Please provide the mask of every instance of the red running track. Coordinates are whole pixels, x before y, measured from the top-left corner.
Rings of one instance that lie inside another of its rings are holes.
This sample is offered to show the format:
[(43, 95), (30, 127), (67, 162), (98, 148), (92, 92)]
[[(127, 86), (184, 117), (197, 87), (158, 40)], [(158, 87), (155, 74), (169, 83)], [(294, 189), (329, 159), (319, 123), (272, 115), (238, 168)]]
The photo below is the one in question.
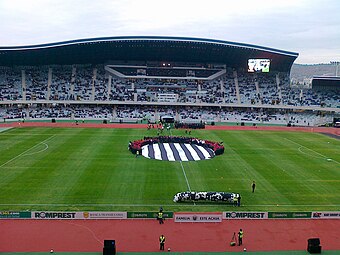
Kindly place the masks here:
[[(248, 251), (299, 250), (305, 250), (307, 246), (307, 239), (319, 237), (323, 250), (340, 250), (340, 220), (302, 219), (290, 220), (225, 220), (221, 223), (176, 223), (172, 220), (167, 220), (164, 225), (160, 225), (156, 220), (142, 220), (138, 219), (122, 220), (11, 220), (0, 220), (0, 252), (45, 252), (51, 249), (61, 252), (101, 252), (104, 239), (116, 239), (117, 250), (121, 252), (158, 252), (158, 238), (163, 233), (166, 238), (166, 249), (170, 246), (172, 251), (183, 252), (205, 252), (242, 251), (245, 246)], [(238, 231), (241, 227), (244, 231), (243, 247), (233, 247), (229, 246), (233, 233)]]

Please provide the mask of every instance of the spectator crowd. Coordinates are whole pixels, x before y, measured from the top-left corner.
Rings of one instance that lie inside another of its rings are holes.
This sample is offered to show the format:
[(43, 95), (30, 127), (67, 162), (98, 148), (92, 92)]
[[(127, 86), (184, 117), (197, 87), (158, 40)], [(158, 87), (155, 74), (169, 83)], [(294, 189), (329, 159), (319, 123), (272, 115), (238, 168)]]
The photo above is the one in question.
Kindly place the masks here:
[[(295, 111), (281, 109), (289, 107), (325, 107), (336, 108), (340, 106), (340, 94), (335, 91), (317, 91), (310, 89), (294, 88), (290, 86), (288, 73), (278, 73), (254, 74), (228, 69), (221, 75), (210, 80), (206, 78), (213, 75), (216, 70), (205, 70), (163, 69), (151, 68), (143, 70), (135, 68), (122, 68), (116, 70), (126, 75), (136, 76), (136, 78), (124, 78), (116, 76), (108, 72), (103, 65), (83, 65), (28, 67), (0, 67), (0, 118), (13, 119), (67, 118), (72, 119), (106, 119), (110, 121), (124, 120), (139, 121), (147, 119), (154, 121), (165, 115), (174, 116), (178, 124), (185, 123), (232, 122), (238, 123), (245, 122), (277, 124), (288, 124), (310, 126), (319, 125), (327, 122), (333, 118), (333, 112)], [(141, 74), (153, 78), (137, 78)], [(154, 78), (159, 75), (165, 75), (169, 78)], [(190, 75), (197, 79), (190, 79)]]

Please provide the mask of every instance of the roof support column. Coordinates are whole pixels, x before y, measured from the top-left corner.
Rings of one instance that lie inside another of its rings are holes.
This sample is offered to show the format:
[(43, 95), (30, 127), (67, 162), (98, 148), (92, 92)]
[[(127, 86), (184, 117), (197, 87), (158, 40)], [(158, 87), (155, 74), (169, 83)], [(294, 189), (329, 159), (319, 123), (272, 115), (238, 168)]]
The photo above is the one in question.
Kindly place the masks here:
[(112, 120), (118, 119), (117, 118), (117, 105), (113, 105), (112, 110)]
[(76, 77), (76, 68), (74, 65), (72, 69), (71, 84), (69, 98), (73, 100), (75, 100), (74, 89)]
[(92, 85), (91, 101), (94, 101), (95, 99), (95, 87), (97, 76), (97, 68), (94, 68), (93, 70)]
[(110, 100), (111, 94), (112, 93), (111, 90), (112, 81), (112, 77), (110, 74), (108, 78), (107, 91), (107, 96), (108, 100)]
[(255, 81), (256, 93), (257, 97), (256, 99), (257, 103), (262, 104), (262, 99), (261, 101), (262, 95), (260, 93), (258, 78), (256, 74), (255, 75)]
[(283, 104), (282, 99), (282, 95), (281, 91), (280, 82), (279, 74), (277, 72), (276, 77), (276, 81), (278, 93), (279, 98), (281, 106)]
[(46, 100), (50, 100), (51, 92), (52, 75), (52, 68), (49, 68), (48, 72), (48, 76), (47, 89), (47, 96)]
[(26, 100), (26, 81), (25, 70), (21, 70), (21, 75), (22, 91), (22, 100)]
[(221, 93), (223, 97), (222, 99), (224, 104), (225, 102), (225, 92), (224, 83), (222, 79), (220, 79), (220, 87)]
[(241, 104), (239, 89), (239, 85), (238, 80), (237, 71), (235, 71), (237, 70), (233, 71), (234, 78), (234, 82), (236, 90), (236, 93), (238, 104)]

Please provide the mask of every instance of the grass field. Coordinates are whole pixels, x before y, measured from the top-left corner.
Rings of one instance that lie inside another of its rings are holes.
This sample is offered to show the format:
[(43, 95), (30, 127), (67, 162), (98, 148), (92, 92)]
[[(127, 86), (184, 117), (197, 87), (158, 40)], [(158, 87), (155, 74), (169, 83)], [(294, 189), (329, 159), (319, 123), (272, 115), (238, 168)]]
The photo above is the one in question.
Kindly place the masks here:
[[(152, 160), (141, 157), (137, 158), (127, 150), (128, 142), (148, 136), (156, 135), (156, 130), (134, 129), (47, 128), (15, 128), (0, 132), (0, 210), (61, 210), (140, 211), (155, 211), (161, 206), (167, 211), (228, 211), (236, 208), (223, 204), (201, 203), (192, 204), (184, 203), (177, 204), (172, 201), (174, 194), (183, 191), (217, 191), (236, 192), (242, 195), (242, 206), (236, 210), (261, 211), (285, 211), (340, 210), (340, 141), (321, 134), (297, 132), (245, 131), (218, 131), (196, 130), (192, 132), (192, 136), (215, 141), (224, 141), (225, 153), (210, 160), (191, 162), (169, 162)], [(251, 184), (254, 179), (257, 183), (256, 192), (251, 194)], [(172, 130), (172, 135), (185, 135), (183, 130)]]

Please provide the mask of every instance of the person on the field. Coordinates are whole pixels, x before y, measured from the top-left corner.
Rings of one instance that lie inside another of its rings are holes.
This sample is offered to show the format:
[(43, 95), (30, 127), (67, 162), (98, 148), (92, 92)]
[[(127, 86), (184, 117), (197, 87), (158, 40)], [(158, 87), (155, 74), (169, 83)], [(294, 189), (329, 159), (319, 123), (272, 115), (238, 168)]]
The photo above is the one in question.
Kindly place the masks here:
[(254, 180), (251, 186), (252, 188), (252, 193), (256, 192), (255, 191), (256, 185)]
[(159, 239), (160, 243), (160, 250), (164, 250), (165, 238), (163, 234), (162, 234)]
[(233, 197), (233, 202), (234, 206), (237, 206), (238, 202), (238, 199), (236, 195)]
[(243, 230), (241, 228), (240, 231), (238, 233), (238, 246), (242, 245), (243, 234)]
[(159, 222), (159, 224), (164, 224), (163, 215), (163, 211), (159, 211), (158, 216), (157, 214), (157, 218)]
[(241, 198), (240, 194), (238, 194), (237, 201), (237, 206), (240, 207), (240, 204)]

